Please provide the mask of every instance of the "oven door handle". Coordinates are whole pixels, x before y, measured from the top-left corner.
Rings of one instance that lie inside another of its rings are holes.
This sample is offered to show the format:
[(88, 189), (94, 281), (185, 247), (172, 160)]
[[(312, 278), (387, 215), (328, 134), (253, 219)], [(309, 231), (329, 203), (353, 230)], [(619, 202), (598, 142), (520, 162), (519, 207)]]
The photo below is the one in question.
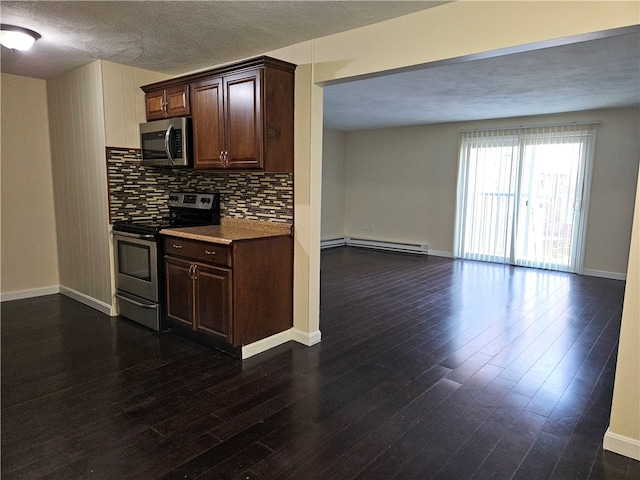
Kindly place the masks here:
[(154, 240), (155, 236), (152, 234), (137, 234), (128, 232), (116, 231), (118, 230), (114, 231), (114, 235), (122, 236), (144, 240)]
[(139, 307), (148, 309), (152, 309), (156, 308), (156, 304), (144, 304), (140, 302), (134, 300), (118, 293), (116, 293), (115, 296), (120, 299), (126, 301), (135, 305)]

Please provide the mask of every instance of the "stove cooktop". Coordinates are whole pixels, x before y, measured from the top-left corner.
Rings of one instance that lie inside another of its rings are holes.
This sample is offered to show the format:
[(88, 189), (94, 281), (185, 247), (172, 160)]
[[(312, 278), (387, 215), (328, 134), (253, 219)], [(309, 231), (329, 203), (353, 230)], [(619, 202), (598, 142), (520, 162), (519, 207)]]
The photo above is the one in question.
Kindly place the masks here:
[(164, 228), (173, 227), (179, 227), (220, 224), (220, 203), (219, 194), (214, 192), (203, 193), (187, 192), (173, 192), (168, 196), (169, 216), (157, 218), (118, 220), (113, 222), (113, 230), (138, 234), (156, 234)]
[(192, 219), (183, 220), (177, 219), (160, 218), (162, 219), (134, 220), (124, 220), (114, 221), (113, 226), (113, 230), (116, 231), (145, 234), (146, 233), (154, 234), (165, 228), (176, 227), (184, 227), (217, 224), (210, 219), (197, 221)]
[(153, 234), (158, 232), (162, 229), (171, 226), (170, 218), (160, 218), (158, 219), (130, 220), (119, 220), (113, 222), (113, 230), (117, 231), (135, 233), (149, 233)]

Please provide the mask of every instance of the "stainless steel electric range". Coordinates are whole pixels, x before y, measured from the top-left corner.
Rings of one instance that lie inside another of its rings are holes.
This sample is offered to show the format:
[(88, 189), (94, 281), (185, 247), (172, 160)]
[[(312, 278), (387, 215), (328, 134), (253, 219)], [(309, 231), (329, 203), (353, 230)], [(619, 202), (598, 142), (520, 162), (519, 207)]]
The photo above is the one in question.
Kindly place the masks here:
[(164, 228), (183, 226), (214, 225), (220, 223), (220, 203), (219, 194), (215, 192), (200, 193), (196, 192), (174, 192), (169, 195), (168, 203), (169, 213), (168, 217), (139, 220), (122, 220), (113, 222), (113, 239), (114, 243), (116, 296), (120, 315), (135, 321), (157, 331), (162, 329), (164, 293), (163, 255), (159, 232)]

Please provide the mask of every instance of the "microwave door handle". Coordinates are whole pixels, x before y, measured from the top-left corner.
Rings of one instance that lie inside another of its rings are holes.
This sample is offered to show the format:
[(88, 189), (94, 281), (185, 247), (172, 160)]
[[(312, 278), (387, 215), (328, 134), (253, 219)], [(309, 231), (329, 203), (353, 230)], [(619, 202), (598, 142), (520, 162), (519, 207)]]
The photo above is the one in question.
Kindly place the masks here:
[(169, 160), (170, 160), (171, 165), (174, 165), (174, 159), (171, 154), (171, 150), (170, 143), (171, 132), (174, 128), (173, 125), (169, 125), (165, 133), (165, 151)]

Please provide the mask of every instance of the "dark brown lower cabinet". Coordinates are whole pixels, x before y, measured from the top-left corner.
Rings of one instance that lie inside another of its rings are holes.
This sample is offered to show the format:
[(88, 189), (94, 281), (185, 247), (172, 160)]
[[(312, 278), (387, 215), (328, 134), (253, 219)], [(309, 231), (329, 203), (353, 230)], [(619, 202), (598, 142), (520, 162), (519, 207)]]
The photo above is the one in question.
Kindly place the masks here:
[(167, 256), (165, 261), (167, 284), (167, 318), (191, 327), (196, 331), (216, 337), (231, 344), (230, 305), (232, 283), (230, 270), (200, 263), (194, 263), (184, 260)]
[(190, 262), (171, 257), (165, 257), (166, 293), (166, 312), (167, 318), (173, 321), (187, 325), (192, 327), (193, 321), (193, 280), (191, 277), (192, 264)]
[(230, 320), (231, 316), (230, 301), (232, 297), (231, 270), (197, 264), (194, 271), (197, 288), (194, 293), (194, 328), (200, 332), (216, 336), (231, 344), (231, 327)]
[(223, 245), (176, 237), (165, 237), (166, 324), (197, 333), (199, 339), (208, 338), (223, 342), (232, 347), (243, 346), (291, 328), (293, 320), (293, 244), (291, 236), (277, 236), (237, 242), (227, 245)]

